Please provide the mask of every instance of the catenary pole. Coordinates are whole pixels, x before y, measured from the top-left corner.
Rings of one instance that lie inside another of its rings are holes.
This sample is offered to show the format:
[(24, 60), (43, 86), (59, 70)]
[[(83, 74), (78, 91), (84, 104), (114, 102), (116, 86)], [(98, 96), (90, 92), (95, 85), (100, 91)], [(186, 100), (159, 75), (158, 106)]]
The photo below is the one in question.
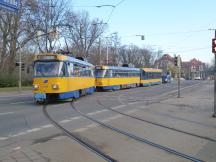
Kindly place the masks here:
[[(215, 119), (216, 115), (216, 53), (214, 53), (215, 59), (214, 72), (214, 111), (213, 116)], [(213, 38), (216, 38), (216, 29), (214, 29), (215, 33), (215, 37)]]
[(19, 81), (18, 83), (19, 89), (20, 94), (22, 90), (22, 61), (21, 54), (21, 50), (19, 50)]
[[(212, 52), (214, 53), (215, 59), (214, 62), (215, 60), (214, 67), (214, 112), (212, 116), (213, 117), (215, 118), (216, 116), (216, 53), (214, 52), (213, 52), (213, 49)], [(208, 29), (210, 30), (214, 30), (215, 34), (214, 38), (216, 39), (216, 29)]]
[(176, 97), (180, 98), (180, 87), (181, 73), (181, 59), (180, 55), (177, 56), (177, 60), (178, 74), (178, 96)]

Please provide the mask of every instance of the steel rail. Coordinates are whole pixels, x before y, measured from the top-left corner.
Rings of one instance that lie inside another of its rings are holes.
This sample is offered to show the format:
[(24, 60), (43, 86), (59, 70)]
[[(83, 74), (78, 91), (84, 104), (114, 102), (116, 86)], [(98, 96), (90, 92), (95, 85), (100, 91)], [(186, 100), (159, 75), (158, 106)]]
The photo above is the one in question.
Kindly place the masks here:
[(120, 134), (125, 135), (125, 136), (140, 142), (143, 143), (144, 143), (157, 148), (163, 150), (167, 152), (183, 158), (194, 162), (205, 162), (202, 160), (198, 159), (194, 157), (180, 152), (168, 147), (155, 143), (145, 138), (142, 138), (130, 133), (124, 131), (117, 128), (113, 127), (110, 125), (104, 123), (92, 118), (78, 110), (75, 106), (74, 103), (71, 102), (71, 104), (72, 108), (82, 116), (104, 127), (116, 132)]
[(63, 133), (69, 137), (69, 138), (74, 140), (80, 144), (85, 148), (86, 148), (105, 160), (105, 161), (110, 162), (116, 162), (118, 161), (114, 159), (97, 148), (93, 146), (87, 142), (83, 139), (79, 137), (73, 133), (69, 131), (64, 128), (53, 119), (52, 118), (48, 113), (47, 110), (47, 105), (45, 105), (47, 104), (43, 105), (43, 112), (44, 114), (56, 128), (60, 129)]
[[(178, 132), (192, 136), (202, 139), (207, 140), (212, 142), (216, 142), (216, 139), (215, 139), (208, 137), (199, 135), (189, 132), (183, 130), (177, 129), (173, 127), (170, 127), (166, 125), (161, 124), (147, 120), (140, 118), (136, 116), (131, 116), (133, 115), (126, 114), (120, 111), (115, 110), (110, 107), (107, 106), (103, 104), (102, 103), (97, 96), (97, 100), (98, 104), (109, 110), (120, 114), (137, 120), (148, 123), (154, 125), (165, 128)], [(150, 102), (150, 104), (148, 99), (148, 105), (154, 103), (158, 103), (156, 102), (161, 101), (168, 98), (166, 97), (172, 95), (173, 95), (177, 93), (178, 92), (169, 92), (161, 99), (156, 100), (158, 101)], [(186, 86), (182, 88), (183, 90), (189, 87), (189, 88), (194, 88), (193, 87), (202, 84), (200, 83), (192, 85), (192, 87), (191, 86), (190, 84), (190, 86)], [(147, 101), (139, 100), (138, 99), (139, 104), (141, 102), (145, 102)], [(123, 103), (124, 105), (128, 105), (127, 103)], [(121, 104), (122, 102), (121, 100), (121, 102), (119, 101)], [(165, 97), (167, 98), (164, 98)]]
[[(112, 111), (116, 113), (118, 113), (124, 116), (131, 117), (129, 118), (135, 119), (139, 121), (140, 121), (154, 125), (168, 129), (174, 131), (178, 132), (192, 136), (202, 139), (207, 140), (212, 142), (216, 142), (216, 140), (212, 138), (204, 136), (199, 135), (189, 132), (182, 130), (172, 127), (166, 125), (160, 124), (156, 122), (154, 122), (144, 119), (140, 118), (136, 116), (130, 115), (117, 110), (112, 109), (112, 108), (105, 105), (101, 103), (101, 102), (98, 98), (97, 96), (97, 100), (98, 104), (102, 106), (106, 109)], [(148, 104), (150, 104), (149, 102)]]

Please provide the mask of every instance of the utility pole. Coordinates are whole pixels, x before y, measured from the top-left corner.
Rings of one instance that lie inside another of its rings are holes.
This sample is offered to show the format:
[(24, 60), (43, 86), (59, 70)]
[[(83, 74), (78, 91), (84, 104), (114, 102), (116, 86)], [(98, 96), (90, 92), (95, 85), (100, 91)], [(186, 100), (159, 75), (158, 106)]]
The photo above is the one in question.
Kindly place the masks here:
[(21, 54), (21, 50), (19, 50), (19, 79), (18, 83), (19, 89), (19, 93), (21, 93), (22, 89), (22, 63)]
[(215, 50), (216, 46), (216, 41), (215, 43), (216, 39), (216, 29), (210, 29), (208, 30), (213, 30), (215, 33), (214, 39), (212, 39), (212, 53), (213, 53), (215, 57), (214, 72), (214, 112), (212, 116), (213, 117), (215, 118), (216, 116), (216, 48)]
[(180, 86), (181, 72), (181, 60), (180, 55), (178, 55), (177, 60), (178, 74), (178, 98), (180, 98)]
[(101, 38), (99, 36), (99, 65), (101, 65)]
[(106, 62), (107, 66), (109, 62), (109, 55), (108, 57), (109, 53), (108, 41), (108, 37), (107, 39), (107, 43), (106, 54)]

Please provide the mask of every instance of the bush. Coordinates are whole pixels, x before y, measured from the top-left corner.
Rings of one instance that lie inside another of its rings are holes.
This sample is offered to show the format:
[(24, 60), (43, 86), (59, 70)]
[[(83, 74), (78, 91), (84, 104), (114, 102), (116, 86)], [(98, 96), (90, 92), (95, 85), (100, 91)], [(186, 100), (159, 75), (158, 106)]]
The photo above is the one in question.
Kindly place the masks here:
[(11, 75), (1, 74), (0, 77), (0, 87), (13, 87), (18, 86), (18, 81), (17, 77)]
[[(0, 88), (7, 87), (14, 87), (18, 86), (18, 80), (19, 78), (17, 76), (13, 75), (4, 74), (0, 74)], [(32, 84), (32, 80), (30, 79), (23, 78), (22, 81), (22, 85), (25, 86), (31, 86)]]

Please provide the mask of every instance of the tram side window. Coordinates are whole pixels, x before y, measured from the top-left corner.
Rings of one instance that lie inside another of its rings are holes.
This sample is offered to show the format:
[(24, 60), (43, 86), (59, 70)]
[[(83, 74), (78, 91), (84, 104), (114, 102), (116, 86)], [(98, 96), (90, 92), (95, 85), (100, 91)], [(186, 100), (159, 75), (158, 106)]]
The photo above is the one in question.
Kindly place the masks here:
[(59, 76), (62, 77), (67, 76), (66, 69), (66, 63), (62, 62), (62, 66), (60, 68)]
[(82, 77), (94, 77), (94, 72), (91, 68), (87, 67), (80, 67), (79, 72), (79, 76)]
[(129, 77), (137, 77), (137, 72), (135, 71), (133, 71), (128, 74), (130, 74)]
[(136, 77), (140, 77), (140, 72), (137, 72), (136, 70), (135, 75)]
[(72, 76), (77, 77), (81, 76), (80, 75), (80, 67), (78, 65), (74, 65)]
[(149, 74), (149, 79), (153, 79), (153, 73), (151, 71)]
[(124, 77), (124, 73), (120, 70), (113, 70), (114, 72), (113, 73), (113, 77), (117, 78)]
[(133, 72), (129, 71), (128, 73), (128, 77), (133, 77), (134, 76), (134, 72), (132, 71)]
[(73, 74), (74, 68), (72, 63), (68, 63), (68, 70), (69, 76), (73, 76)]
[(83, 77), (91, 77), (91, 73), (90, 69), (83, 68), (80, 72), (80, 76)]
[(148, 72), (143, 71), (142, 75), (142, 79), (146, 79), (144, 80), (148, 79)]
[(112, 73), (114, 78), (118, 77), (117, 76), (117, 74), (116, 70), (112, 70), (113, 72)]
[(113, 71), (111, 70), (106, 70), (105, 77), (105, 78), (109, 78), (113, 77)]
[(156, 72), (151, 74), (153, 74), (153, 79), (161, 78), (160, 77), (160, 73)]

